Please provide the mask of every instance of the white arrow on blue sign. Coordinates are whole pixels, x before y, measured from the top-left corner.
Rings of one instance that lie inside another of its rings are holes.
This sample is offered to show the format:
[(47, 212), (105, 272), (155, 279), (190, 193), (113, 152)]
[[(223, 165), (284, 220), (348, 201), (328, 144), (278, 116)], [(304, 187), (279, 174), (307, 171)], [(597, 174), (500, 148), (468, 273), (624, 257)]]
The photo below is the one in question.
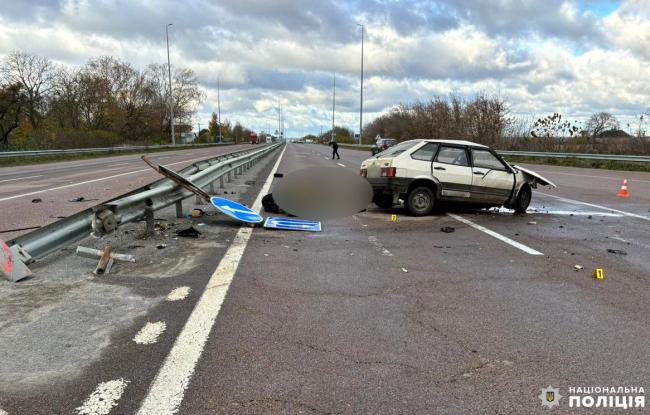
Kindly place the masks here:
[(260, 223), (264, 220), (260, 215), (249, 208), (239, 203), (226, 199), (213, 196), (210, 199), (211, 203), (218, 209), (225, 214), (236, 219), (249, 223)]
[(321, 223), (318, 221), (313, 221), (296, 219), (275, 217), (268, 217), (264, 223), (264, 227), (271, 229), (294, 230), (304, 231), (321, 232)]

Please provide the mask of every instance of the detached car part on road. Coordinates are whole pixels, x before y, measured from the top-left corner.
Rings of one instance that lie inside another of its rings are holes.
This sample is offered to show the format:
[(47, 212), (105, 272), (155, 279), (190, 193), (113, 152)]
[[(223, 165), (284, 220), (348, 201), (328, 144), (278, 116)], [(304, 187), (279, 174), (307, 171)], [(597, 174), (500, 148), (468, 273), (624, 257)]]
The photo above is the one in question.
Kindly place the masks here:
[(367, 178), (373, 189), (373, 202), (383, 208), (390, 208), (402, 198), (408, 211), (415, 216), (421, 216), (430, 213), (438, 202), (458, 202), (480, 207), (493, 207), (504, 206), (520, 213), (525, 213), (531, 201), (532, 189), (540, 185), (556, 187), (552, 182), (536, 173), (515, 165), (511, 166), (489, 147), (468, 141), (450, 140), (426, 140), (420, 139), (403, 142), (361, 163), (360, 174)]

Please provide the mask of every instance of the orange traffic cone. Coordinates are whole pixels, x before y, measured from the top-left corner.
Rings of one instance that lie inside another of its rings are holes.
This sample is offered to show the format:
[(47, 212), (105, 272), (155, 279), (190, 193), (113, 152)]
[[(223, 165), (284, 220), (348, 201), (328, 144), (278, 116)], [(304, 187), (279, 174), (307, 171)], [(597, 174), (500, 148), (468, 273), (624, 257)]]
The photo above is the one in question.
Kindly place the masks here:
[(618, 197), (624, 198), (628, 198), (629, 195), (628, 190), (628, 182), (625, 178), (623, 184), (617, 194)]

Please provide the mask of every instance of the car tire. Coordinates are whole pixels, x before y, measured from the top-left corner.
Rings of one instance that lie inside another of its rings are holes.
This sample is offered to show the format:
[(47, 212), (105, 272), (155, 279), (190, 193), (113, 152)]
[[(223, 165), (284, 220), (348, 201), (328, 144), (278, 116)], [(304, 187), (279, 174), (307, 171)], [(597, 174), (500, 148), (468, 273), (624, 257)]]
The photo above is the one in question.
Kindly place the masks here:
[(423, 186), (419, 186), (410, 190), (406, 199), (406, 207), (410, 214), (414, 216), (423, 216), (429, 214), (433, 209), (435, 205), (435, 194), (429, 187)]
[(531, 201), (532, 196), (532, 192), (531, 188), (528, 184), (524, 184), (520, 190), (514, 203), (513, 207), (516, 213), (526, 213), (528, 207)]
[(386, 209), (392, 208), (394, 204), (393, 203), (393, 196), (390, 194), (378, 194), (373, 197), (373, 203), (377, 205), (379, 208)]

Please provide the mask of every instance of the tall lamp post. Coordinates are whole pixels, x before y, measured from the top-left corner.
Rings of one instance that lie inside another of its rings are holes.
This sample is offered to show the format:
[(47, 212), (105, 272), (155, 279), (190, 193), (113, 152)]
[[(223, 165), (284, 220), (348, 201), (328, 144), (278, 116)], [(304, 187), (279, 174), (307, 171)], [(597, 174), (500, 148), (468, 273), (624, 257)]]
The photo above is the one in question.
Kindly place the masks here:
[(217, 80), (218, 100), (218, 131), (219, 135), (218, 142), (219, 143), (223, 142), (222, 130), (221, 126), (222, 124), (220, 108), (220, 78), (219, 76)]
[(169, 47), (169, 43), (168, 28), (173, 25), (170, 23), (166, 25), (166, 38), (167, 46), (168, 68), (169, 83), (170, 103), (170, 117), (171, 131), (172, 145), (175, 145), (175, 138), (174, 117), (173, 108), (174, 104), (173, 91), (172, 86), (171, 71), (170, 58)]
[(333, 86), (332, 107), (332, 124), (331, 139), (330, 141), (334, 142), (336, 141), (335, 128), (335, 110), (336, 88), (336, 74), (334, 71), (333, 76)]
[(359, 140), (359, 144), (362, 144), (362, 136), (363, 120), (362, 122), (363, 114), (363, 89), (364, 67), (364, 25), (360, 24), (356, 24), (361, 27), (361, 57), (360, 90), (360, 109)]

